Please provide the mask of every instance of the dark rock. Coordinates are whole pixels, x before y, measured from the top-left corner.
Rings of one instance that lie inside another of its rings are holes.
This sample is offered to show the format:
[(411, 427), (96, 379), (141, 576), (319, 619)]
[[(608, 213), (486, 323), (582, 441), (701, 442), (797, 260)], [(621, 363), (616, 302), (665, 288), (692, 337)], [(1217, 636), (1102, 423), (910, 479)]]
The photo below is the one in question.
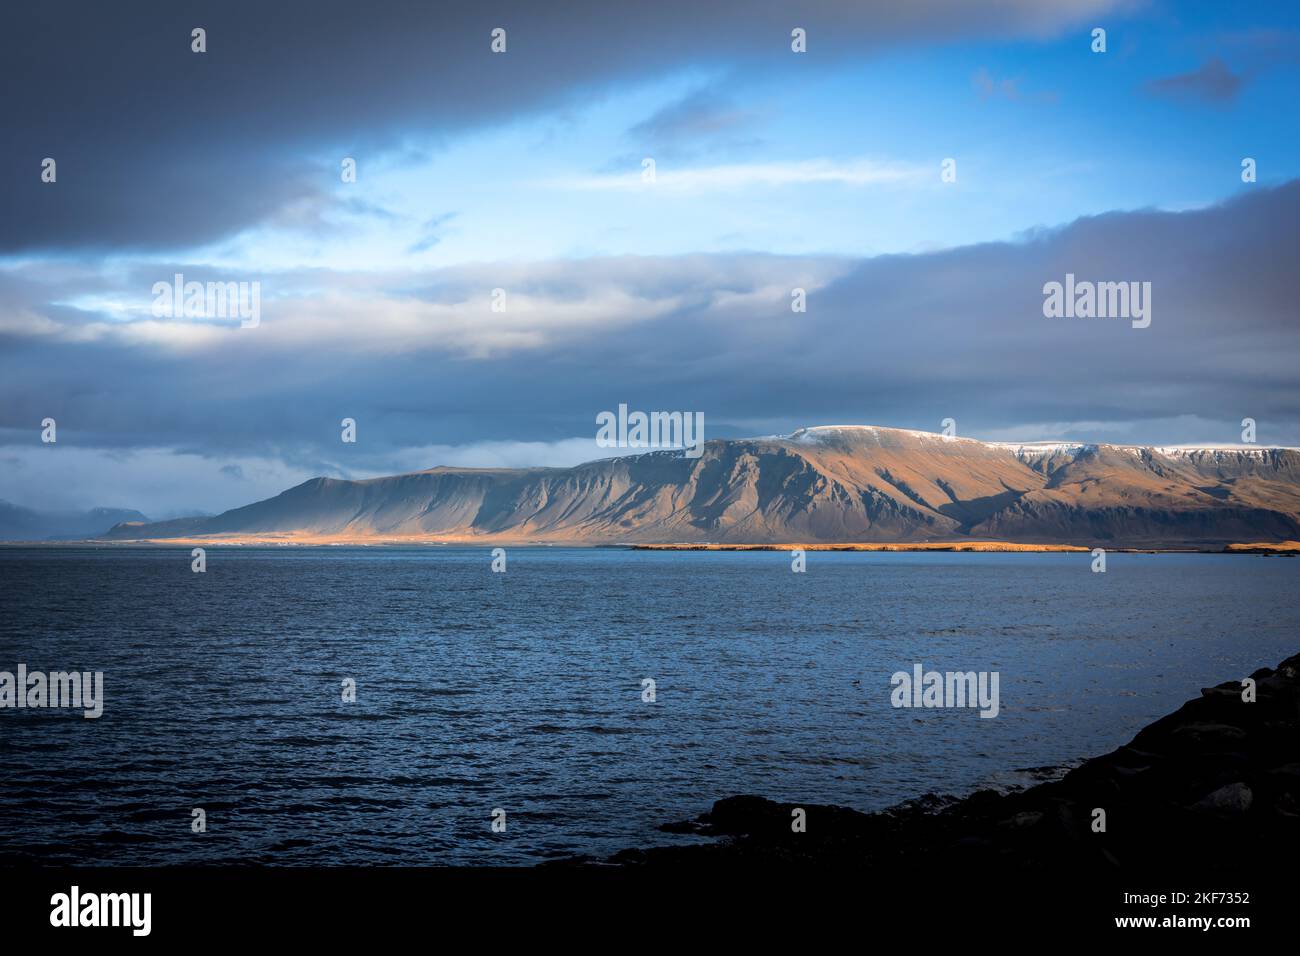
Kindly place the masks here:
[[(780, 803), (752, 795), (722, 799), (697, 820), (662, 829), (725, 838), (710, 843), (622, 851), (610, 861), (624, 865), (809, 866), (876, 870), (893, 878), (973, 865), (1057, 874), (1150, 872), (1153, 867), (1219, 875), (1248, 874), (1273, 864), (1282, 848), (1300, 846), (1300, 658), (1298, 654), (1273, 669), (1256, 670), (1257, 701), (1242, 701), (1240, 681), (1218, 685), (1140, 731), (1128, 745), (1080, 764), (1061, 778), (1008, 794), (985, 790), (960, 799), (929, 794), (878, 813), (864, 814), (844, 807)], [(807, 832), (792, 832), (792, 811), (798, 806), (806, 812)], [(1092, 830), (1096, 808), (1106, 810), (1106, 831)]]
[(1231, 813), (1244, 813), (1251, 808), (1254, 798), (1252, 790), (1243, 783), (1237, 782), (1223, 786), (1204, 797), (1196, 804), (1197, 808), (1216, 812)]

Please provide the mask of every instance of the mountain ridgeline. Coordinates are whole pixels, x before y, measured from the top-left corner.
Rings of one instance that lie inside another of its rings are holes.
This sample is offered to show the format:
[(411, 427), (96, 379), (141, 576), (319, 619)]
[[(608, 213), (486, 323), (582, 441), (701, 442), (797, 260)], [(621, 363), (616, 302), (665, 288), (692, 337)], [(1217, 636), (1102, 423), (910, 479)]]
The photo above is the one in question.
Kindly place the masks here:
[(1300, 450), (1268, 447), (1170, 448), (1062, 443), (994, 443), (871, 426), (804, 428), (787, 437), (708, 441), (699, 459), (663, 451), (595, 461), (569, 468), (469, 469), (440, 467), (415, 473), (358, 481), (316, 478), (265, 500), (212, 517), (116, 524), (104, 537), (115, 540), (279, 536), (287, 540), (428, 539), (513, 543), (911, 543), (973, 540), (1136, 547), (1213, 547), (1235, 542), (1300, 540)]

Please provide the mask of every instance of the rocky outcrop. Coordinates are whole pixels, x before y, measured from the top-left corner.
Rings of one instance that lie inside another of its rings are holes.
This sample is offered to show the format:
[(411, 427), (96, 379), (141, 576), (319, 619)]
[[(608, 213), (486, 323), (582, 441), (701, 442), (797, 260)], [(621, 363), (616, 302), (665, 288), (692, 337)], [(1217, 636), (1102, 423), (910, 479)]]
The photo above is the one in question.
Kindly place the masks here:
[(609, 862), (633, 866), (813, 865), (902, 873), (986, 873), (992, 870), (1063, 873), (1074, 879), (1085, 873), (1259, 876), (1300, 846), (1300, 654), (1251, 675), (1256, 699), (1248, 702), (1242, 680), (1203, 690), (1200, 697), (1142, 730), (1128, 745), (1079, 765), (1059, 779), (1013, 793), (982, 791), (958, 801), (929, 795), (881, 813), (865, 814), (843, 807), (804, 805), (806, 833), (792, 831), (794, 806), (747, 795), (722, 799), (697, 820), (663, 826), (665, 831), (719, 838), (702, 844), (622, 851)]

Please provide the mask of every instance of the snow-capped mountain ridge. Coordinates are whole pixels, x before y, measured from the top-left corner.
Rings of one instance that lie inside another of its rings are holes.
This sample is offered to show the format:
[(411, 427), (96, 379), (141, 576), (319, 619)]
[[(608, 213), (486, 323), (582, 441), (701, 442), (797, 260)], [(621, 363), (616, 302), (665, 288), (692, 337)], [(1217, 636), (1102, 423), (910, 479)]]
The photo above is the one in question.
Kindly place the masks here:
[(1144, 445), (1128, 443), (1068, 441), (1063, 440), (1003, 441), (977, 439), (965, 436), (947, 436), (941, 433), (872, 425), (823, 425), (803, 427), (786, 436), (769, 436), (773, 439), (810, 444), (838, 439), (842, 440), (857, 437), (874, 437), (903, 436), (949, 442), (953, 441), (974, 442), (988, 447), (1004, 449), (1017, 454), (1034, 455), (1071, 454), (1105, 447), (1128, 451), (1148, 450), (1167, 456), (1189, 455), (1196, 453), (1236, 453), (1263, 457), (1274, 451), (1299, 451), (1296, 447), (1222, 443), (1167, 445)]
[(571, 468), (439, 469), (361, 481), (314, 479), (266, 500), (208, 518), (119, 525), (107, 537), (124, 540), (200, 537), (212, 535), (286, 535), (317, 542), (393, 536), (481, 541), (596, 543), (702, 543), (879, 542), (986, 540), (1038, 543), (1220, 547), (1225, 543), (1300, 540), (1300, 452), (1282, 449), (1181, 449), (1165, 455), (1158, 448), (1065, 442), (1001, 443), (879, 426), (826, 426), (799, 430), (788, 436), (708, 440), (696, 459), (665, 450), (594, 460)]

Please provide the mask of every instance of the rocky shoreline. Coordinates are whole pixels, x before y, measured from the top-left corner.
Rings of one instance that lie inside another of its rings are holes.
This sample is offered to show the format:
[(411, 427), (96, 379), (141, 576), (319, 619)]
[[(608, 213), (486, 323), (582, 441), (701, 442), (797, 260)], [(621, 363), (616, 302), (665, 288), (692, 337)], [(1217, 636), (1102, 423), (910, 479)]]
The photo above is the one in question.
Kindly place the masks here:
[[(779, 803), (752, 795), (722, 799), (696, 820), (662, 826), (662, 831), (720, 838), (691, 845), (624, 850), (605, 862), (629, 867), (802, 866), (845, 868), (891, 874), (1007, 871), (1135, 876), (1159, 874), (1256, 877), (1300, 846), (1300, 653), (1278, 665), (1201, 691), (1201, 696), (1143, 729), (1124, 747), (1082, 763), (1061, 778), (1012, 793), (981, 791), (959, 800), (928, 795), (882, 812), (867, 814), (841, 807)], [(806, 832), (792, 832), (794, 810), (806, 813)], [(1104, 811), (1105, 831), (1098, 831), (1098, 810)], [(1251, 681), (1256, 699), (1247, 700)]]

